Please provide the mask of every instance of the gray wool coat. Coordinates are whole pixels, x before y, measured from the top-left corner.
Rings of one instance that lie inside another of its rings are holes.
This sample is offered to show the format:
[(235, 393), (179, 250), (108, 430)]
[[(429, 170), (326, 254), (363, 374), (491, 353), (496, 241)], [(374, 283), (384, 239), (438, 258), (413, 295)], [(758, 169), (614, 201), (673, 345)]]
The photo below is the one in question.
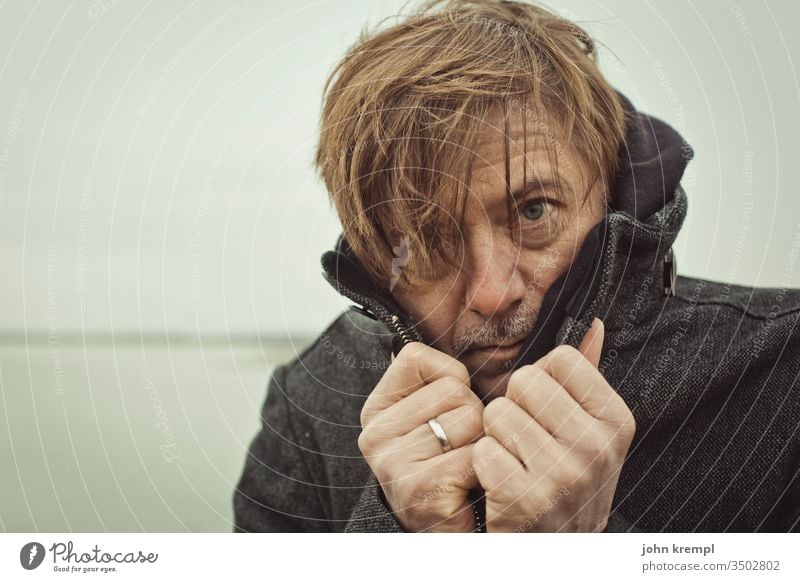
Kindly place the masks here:
[[(637, 432), (622, 470), (607, 531), (725, 532), (800, 531), (800, 289), (756, 288), (678, 276), (671, 248), (687, 214), (687, 196), (679, 182), (693, 149), (666, 123), (641, 113), (620, 93), (627, 117), (625, 142), (619, 151), (621, 167), (613, 185), (611, 211), (590, 233), (571, 267), (547, 292), (537, 323), (522, 351), (516, 367), (531, 363), (559, 344), (577, 345), (595, 316), (602, 318), (607, 332), (599, 370), (626, 402), (636, 418)], [(341, 235), (334, 248), (322, 257), (323, 277), (357, 306), (340, 314), (305, 351), (273, 372), (261, 413), (262, 427), (250, 444), (233, 498), (236, 532), (402, 532), (357, 444), (361, 407), (390, 362), (394, 341), (425, 341), (388, 292), (375, 286)]]

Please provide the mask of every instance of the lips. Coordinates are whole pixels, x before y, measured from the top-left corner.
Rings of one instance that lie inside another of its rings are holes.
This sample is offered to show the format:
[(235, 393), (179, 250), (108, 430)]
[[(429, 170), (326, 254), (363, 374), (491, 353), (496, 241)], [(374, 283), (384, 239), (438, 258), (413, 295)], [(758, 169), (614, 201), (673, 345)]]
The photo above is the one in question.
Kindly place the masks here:
[(493, 359), (507, 359), (513, 357), (520, 349), (524, 341), (524, 338), (520, 339), (504, 341), (502, 344), (483, 347), (478, 347), (474, 348), (474, 353)]
[(521, 343), (526, 338), (522, 337), (524, 338), (510, 339), (506, 340), (500, 344), (484, 346), (477, 346), (473, 349), (482, 350), (489, 351), (501, 348), (514, 347)]

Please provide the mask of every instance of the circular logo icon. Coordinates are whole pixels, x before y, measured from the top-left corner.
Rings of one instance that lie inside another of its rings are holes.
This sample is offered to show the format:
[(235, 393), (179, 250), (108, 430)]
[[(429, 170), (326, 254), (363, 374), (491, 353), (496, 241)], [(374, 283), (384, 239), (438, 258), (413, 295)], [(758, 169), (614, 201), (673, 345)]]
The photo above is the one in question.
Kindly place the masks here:
[(32, 570), (38, 567), (44, 559), (45, 555), (45, 549), (43, 545), (37, 542), (30, 542), (23, 546), (20, 552), (20, 562), (23, 568), (27, 570)]

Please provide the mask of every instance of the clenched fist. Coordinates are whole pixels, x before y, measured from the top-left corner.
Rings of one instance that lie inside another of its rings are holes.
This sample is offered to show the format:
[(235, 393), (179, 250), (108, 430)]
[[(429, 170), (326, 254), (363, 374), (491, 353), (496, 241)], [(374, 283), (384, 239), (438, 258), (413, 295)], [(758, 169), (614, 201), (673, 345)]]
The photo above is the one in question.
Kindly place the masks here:
[(605, 529), (621, 469), (635, 432), (635, 421), (630, 410), (597, 369), (604, 336), (604, 328), (600, 319), (595, 319), (578, 349), (565, 345), (559, 346), (533, 364), (519, 368), (510, 377), (505, 397), (497, 398), (486, 406), (483, 419), (485, 435), (473, 447), (473, 462), (480, 484), (486, 493), (487, 531), (565, 531), (598, 532)]
[[(404, 530), (409, 532), (426, 531), (468, 532), (475, 528), (475, 518), (468, 499), (468, 491), (478, 484), (472, 464), (474, 442), (483, 435), (483, 404), (470, 388), (470, 379), (467, 369), (462, 363), (446, 354), (419, 342), (412, 342), (402, 348), (366, 401), (361, 413), (362, 431), (358, 440), (359, 448), (381, 485), (387, 501)], [(446, 452), (426, 421), (435, 418), (443, 429), (452, 449)]]

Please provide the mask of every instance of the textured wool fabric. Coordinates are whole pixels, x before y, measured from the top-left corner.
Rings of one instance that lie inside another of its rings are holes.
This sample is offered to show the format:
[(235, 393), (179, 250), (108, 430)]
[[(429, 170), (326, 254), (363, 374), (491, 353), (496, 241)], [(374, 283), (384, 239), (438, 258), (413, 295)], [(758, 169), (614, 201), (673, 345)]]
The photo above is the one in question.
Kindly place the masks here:
[[(627, 113), (626, 142), (620, 151), (621, 169), (615, 181), (610, 212), (590, 233), (570, 269), (547, 291), (537, 323), (517, 361), (517, 368), (532, 362), (558, 344), (577, 346), (595, 316), (604, 320), (606, 332), (599, 370), (633, 411), (638, 430), (622, 470), (607, 531), (800, 531), (800, 334), (800, 289), (755, 288), (677, 276), (675, 296), (664, 291), (671, 267), (665, 260), (687, 214), (687, 197), (679, 182), (692, 150), (669, 125), (640, 113), (621, 95)], [(274, 370), (262, 411), (262, 428), (252, 441), (234, 497), (235, 531), (302, 531), (401, 532), (378, 482), (357, 447), (361, 407), (391, 361), (392, 335), (386, 323), (347, 309), (295, 360)], [(322, 260), (326, 280), (347, 297), (367, 293), (408, 326), (414, 323), (366, 276), (342, 236)]]

